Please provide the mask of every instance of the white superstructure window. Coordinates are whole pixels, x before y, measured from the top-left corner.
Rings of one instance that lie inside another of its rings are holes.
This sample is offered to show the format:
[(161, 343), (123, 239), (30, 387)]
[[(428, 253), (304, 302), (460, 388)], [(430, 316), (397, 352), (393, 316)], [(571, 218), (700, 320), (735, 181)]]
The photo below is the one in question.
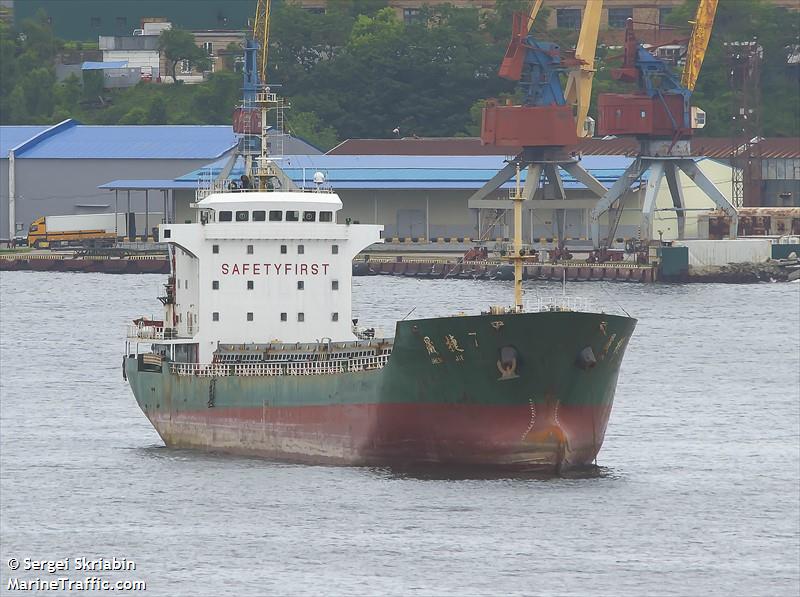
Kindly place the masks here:
[(339, 318), (339, 316), (338, 312), (334, 312), (331, 317), (331, 321), (336, 322), (338, 322)]
[(285, 217), (286, 215), (286, 221), (298, 222), (299, 220), (299, 211), (286, 211)]
[(233, 218), (233, 215), (231, 211), (220, 211), (218, 217), (218, 221), (223, 222), (231, 222)]
[(338, 254), (339, 250), (339, 248), (337, 244), (333, 244), (331, 248), (332, 254)]
[(303, 214), (303, 221), (306, 222), (314, 222), (316, 219), (316, 212), (312, 211), (304, 211)]
[(214, 244), (213, 246), (212, 244), (212, 253), (214, 254), (218, 254), (219, 252), (219, 246), (218, 244)]
[(212, 280), (212, 290), (219, 290), (219, 282), (218, 280), (214, 280), (213, 282)]
[(322, 222), (332, 222), (333, 218), (333, 212), (329, 211), (321, 211), (319, 215), (319, 221)]
[(244, 222), (249, 221), (249, 212), (247, 211), (236, 211), (236, 221), (239, 222)]
[(212, 321), (217, 322), (219, 321), (219, 312), (212, 312)]
[(248, 280), (247, 283), (247, 290), (253, 290), (254, 288), (254, 281), (252, 280)]
[(304, 254), (304, 245), (300, 244), (297, 248), (297, 253), (300, 254)]
[(286, 312), (282, 312), (280, 315), (280, 319), (282, 322), (286, 322), (288, 320), (288, 316)]
[(252, 255), (254, 252), (254, 246), (252, 245), (247, 245), (247, 254)]
[(252, 213), (252, 217), (253, 221), (259, 221), (261, 222), (266, 221), (266, 211), (262, 210), (254, 210)]
[(280, 253), (282, 254), (286, 254), (287, 252), (287, 245), (281, 245), (280, 248)]
[(278, 221), (282, 221), (282, 212), (279, 210), (273, 210), (269, 212), (269, 221), (274, 222)]
[(337, 291), (339, 290), (339, 284), (338, 280), (334, 280), (331, 282), (331, 286), (332, 290)]
[(297, 315), (297, 321), (299, 322), (303, 322), (305, 321), (305, 317), (303, 312), (299, 312)]
[(297, 284), (297, 289), (300, 290), (304, 290), (304, 281), (298, 281)]
[(248, 322), (252, 322), (254, 320), (254, 316), (253, 312), (247, 312), (246, 318)]

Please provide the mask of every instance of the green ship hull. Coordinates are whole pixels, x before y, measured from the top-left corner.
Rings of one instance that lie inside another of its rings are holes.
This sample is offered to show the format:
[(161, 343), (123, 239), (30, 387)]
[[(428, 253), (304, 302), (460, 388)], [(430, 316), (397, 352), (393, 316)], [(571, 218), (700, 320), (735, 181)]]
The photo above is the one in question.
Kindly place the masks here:
[(167, 360), (154, 365), (133, 354), (125, 357), (125, 372), (140, 407), (169, 447), (191, 448), (314, 463), (387, 466), (448, 465), (523, 470), (559, 470), (591, 464), (602, 446), (623, 355), (636, 323), (632, 318), (567, 310), (427, 319), (398, 322), (392, 354), (382, 368), (303, 375), (267, 375), (226, 365), (201, 374), (186, 374)]

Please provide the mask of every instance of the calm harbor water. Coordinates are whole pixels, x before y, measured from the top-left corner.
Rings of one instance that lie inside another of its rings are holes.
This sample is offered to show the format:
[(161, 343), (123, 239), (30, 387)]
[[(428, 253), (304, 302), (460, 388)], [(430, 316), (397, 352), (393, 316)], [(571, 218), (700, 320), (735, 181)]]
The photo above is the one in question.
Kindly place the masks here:
[[(640, 320), (625, 357), (598, 475), (567, 478), (471, 478), (467, 475), (394, 473), (388, 470), (300, 466), (166, 449), (141, 413), (121, 375), (124, 324), (140, 315), (159, 314), (158, 294), (165, 277), (3, 272), (0, 281), (0, 591), (6, 594), (9, 578), (99, 577), (147, 582), (147, 595), (797, 595), (800, 590), (800, 284), (692, 285), (574, 284), (567, 289), (612, 312), (619, 304)], [(386, 329), (416, 306), (412, 318), (476, 311), (487, 305), (510, 303), (511, 283), (454, 280), (426, 281), (391, 278), (358, 278), (354, 290), (355, 314)], [(128, 558), (137, 570), (121, 572), (77, 572), (74, 558)], [(10, 571), (8, 559), (71, 560), (70, 573)], [(558, 285), (528, 283), (526, 299), (560, 293)]]

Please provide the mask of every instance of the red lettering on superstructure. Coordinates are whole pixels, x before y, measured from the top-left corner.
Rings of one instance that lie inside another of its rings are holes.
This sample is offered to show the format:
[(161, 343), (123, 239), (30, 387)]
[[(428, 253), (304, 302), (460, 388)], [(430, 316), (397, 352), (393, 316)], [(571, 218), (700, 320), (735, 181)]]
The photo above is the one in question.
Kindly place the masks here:
[(222, 275), (245, 275), (250, 274), (258, 276), (265, 275), (282, 275), (287, 276), (291, 274), (298, 276), (311, 275), (328, 275), (329, 263), (233, 263), (235, 264), (221, 263), (220, 270)]

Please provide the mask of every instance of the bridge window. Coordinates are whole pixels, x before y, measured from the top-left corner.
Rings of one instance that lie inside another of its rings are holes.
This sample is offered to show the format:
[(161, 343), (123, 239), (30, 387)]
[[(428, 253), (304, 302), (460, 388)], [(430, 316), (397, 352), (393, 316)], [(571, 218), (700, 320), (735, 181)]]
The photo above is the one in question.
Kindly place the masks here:
[(291, 221), (295, 222), (299, 221), (299, 211), (286, 211), (286, 221)]
[(329, 211), (321, 211), (319, 215), (319, 221), (322, 222), (332, 222), (332, 218), (333, 212)]
[(239, 222), (244, 222), (249, 221), (249, 212), (247, 211), (237, 211), (236, 214), (236, 221)]
[(269, 213), (269, 221), (282, 221), (282, 212), (278, 210), (271, 210)]
[(310, 211), (304, 211), (303, 214), (303, 221), (306, 222), (312, 222), (316, 221), (316, 212)]
[(567, 8), (556, 9), (556, 25), (558, 28), (569, 29), (580, 29), (581, 25), (581, 9)]
[(624, 29), (626, 25), (626, 21), (633, 18), (633, 8), (608, 8), (608, 27), (614, 29)]
[(253, 221), (262, 221), (260, 222), (266, 221), (266, 211), (260, 210), (256, 211), (253, 211), (252, 216)]
[(218, 218), (220, 222), (231, 222), (232, 220), (232, 212), (230, 211), (220, 211), (219, 214), (219, 218)]

